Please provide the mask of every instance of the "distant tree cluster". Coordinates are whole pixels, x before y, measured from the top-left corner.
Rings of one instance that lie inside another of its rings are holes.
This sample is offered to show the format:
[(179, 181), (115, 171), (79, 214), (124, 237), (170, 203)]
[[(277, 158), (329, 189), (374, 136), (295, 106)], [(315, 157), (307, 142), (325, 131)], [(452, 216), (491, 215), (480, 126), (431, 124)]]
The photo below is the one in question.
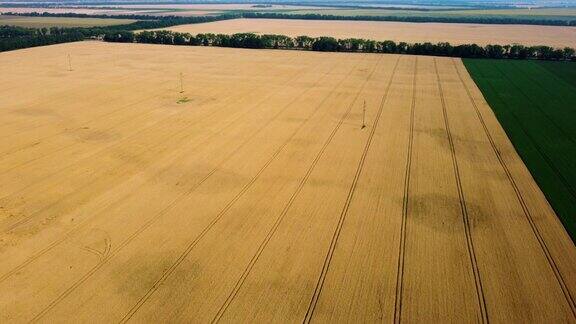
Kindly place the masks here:
[(272, 13), (264, 13), (246, 12), (241, 15), (245, 18), (249, 18), (256, 19), (260, 18), (271, 19), (292, 19), (315, 20), (342, 20), (365, 21), (383, 21), (406, 22), (413, 22), (422, 23), (426, 22), (449, 23), (464, 23), (487, 24), (512, 24), (535, 25), (570, 26), (576, 26), (576, 19), (557, 20), (551, 19), (520, 18), (502, 17), (486, 16), (488, 17), (472, 16), (444, 17), (418, 16), (346, 16), (317, 14), (294, 14)]
[(80, 18), (95, 18), (108, 19), (112, 18), (117, 19), (138, 20), (132, 23), (119, 25), (98, 27), (86, 27), (82, 29), (95, 29), (99, 31), (103, 29), (126, 30), (132, 30), (153, 29), (164, 28), (179, 25), (204, 23), (230, 19), (240, 18), (242, 16), (238, 14), (226, 14), (215, 16), (195, 16), (191, 17), (171, 16), (130, 15), (112, 15), (90, 14), (68, 13), (49, 13), (45, 12), (41, 13), (18, 13), (8, 12), (2, 14), (5, 15), (35, 17), (57, 17)]
[(77, 31), (63, 32), (63, 29), (55, 27), (48, 29), (46, 28), (36, 29), (8, 26), (0, 26), (0, 52), (31, 47), (48, 45), (78, 41), (85, 39), (85, 36)]
[[(209, 22), (228, 19), (238, 18), (238, 15), (203, 16), (201, 17), (176, 17), (172, 16), (162, 17), (155, 17), (134, 15), (124, 15), (122, 18), (138, 19), (138, 17), (145, 17), (149, 20), (141, 20), (128, 24), (108, 26), (88, 27), (61, 28), (57, 27), (47, 28), (27, 28), (12, 26), (0, 26), (0, 52), (38, 46), (78, 41), (86, 39), (99, 39), (105, 37), (107, 41), (133, 41), (134, 34), (129, 31), (137, 30), (163, 28), (183, 24), (191, 24)], [(84, 17), (109, 18), (109, 16), (99, 15), (65, 14), (52, 14), (45, 13), (41, 14), (26, 14), (26, 16), (72, 17)]]
[(344, 39), (338, 39), (331, 37), (320, 37), (314, 38), (306, 36), (291, 37), (283, 35), (259, 35), (251, 33), (239, 33), (231, 35), (206, 33), (194, 35), (164, 30), (158, 31), (144, 31), (136, 34), (128, 32), (105, 34), (104, 40), (114, 42), (130, 42), (156, 44), (245, 48), (272, 49), (290, 49), (335, 52), (393, 53), (398, 54), (430, 55), (469, 58), (495, 58), (557, 60), (575, 60), (575, 50), (571, 48), (557, 49), (547, 46), (499, 45), (492, 45), (480, 46), (476, 44), (452, 45), (446, 42), (434, 44), (430, 43), (412, 43), (388, 41), (378, 41), (352, 38)]
[[(287, 15), (272, 13), (251, 13), (188, 17), (170, 16), (158, 17), (143, 15), (90, 15), (71, 13), (56, 14), (50, 13), (12, 14), (26, 16), (112, 18), (136, 19), (136, 22), (120, 25), (93, 27), (60, 28), (56, 27), (36, 29), (8, 26), (0, 26), (0, 52), (10, 50), (90, 39), (103, 39), (110, 42), (129, 42), (176, 45), (211, 46), (247, 48), (291, 49), (321, 51), (412, 54), (460, 57), (465, 58), (502, 58), (556, 60), (575, 60), (573, 48), (556, 49), (548, 46), (496, 45), (481, 46), (474, 44), (467, 44), (454, 46), (448, 43), (411, 43), (388, 41), (378, 41), (362, 39), (337, 39), (330, 37), (321, 37), (313, 38), (306, 36), (291, 37), (282, 35), (258, 35), (250, 33), (243, 33), (231, 35), (217, 34), (199, 34), (194, 36), (190, 34), (167, 31), (146, 31), (134, 34), (134, 30), (159, 29), (177, 25), (203, 23), (242, 17), (251, 18), (326, 19), (354, 19), (363, 17), (349, 17), (314, 15)], [(383, 17), (365, 17), (377, 20)]]
[(37, 34), (38, 30), (13, 26), (0, 26), (0, 38), (4, 39), (5, 38), (13, 38), (18, 37), (33, 36)]
[(8, 12), (2, 14), (9, 15), (51, 17), (95, 18), (131, 19), (139, 21), (136, 23), (152, 22), (160, 27), (145, 27), (148, 28), (160, 28), (177, 25), (197, 23), (236, 18), (245, 18), (256, 19), (260, 18), (269, 19), (330, 20), (363, 21), (383, 21), (423, 23), (427, 22), (446, 23), (502, 24), (542, 25), (561, 26), (576, 26), (576, 18), (557, 19), (509, 17), (481, 16), (398, 16), (391, 15), (385, 16), (368, 16), (360, 15), (356, 16), (334, 15), (316, 14), (312, 13), (306, 14), (292, 14), (273, 12), (252, 12), (238, 11), (234, 13), (211, 16), (201, 16), (185, 17), (173, 15), (167, 16), (159, 16), (136, 14), (124, 14), (118, 15), (96, 14), (62, 13), (18, 13)]
[[(277, 49), (291, 49), (296, 48), (293, 38), (282, 35), (258, 35), (251, 33), (239, 33), (231, 35), (206, 33), (193, 36), (188, 33), (183, 33), (161, 30), (159, 31), (144, 31), (134, 35), (134, 41), (138, 43), (163, 44), (174, 45), (209, 46), (262, 49), (266, 48)], [(109, 37), (105, 37), (105, 39), (121, 42), (130, 42), (130, 36), (117, 34)]]

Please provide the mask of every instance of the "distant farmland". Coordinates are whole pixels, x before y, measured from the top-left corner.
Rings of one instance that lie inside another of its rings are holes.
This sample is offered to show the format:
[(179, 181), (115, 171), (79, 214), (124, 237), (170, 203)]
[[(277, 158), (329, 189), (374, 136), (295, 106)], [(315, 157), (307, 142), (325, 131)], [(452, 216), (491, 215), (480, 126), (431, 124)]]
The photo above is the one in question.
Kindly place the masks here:
[(136, 20), (124, 19), (111, 19), (89, 18), (52, 17), (33, 17), (0, 15), (0, 25), (8, 25), (33, 28), (54, 27), (85, 27), (104, 26), (126, 24), (134, 22)]
[(21, 14), (32, 13), (45, 13), (56, 14), (71, 13), (91, 15), (93, 14), (104, 15), (138, 14), (143, 14), (149, 11), (156, 11), (154, 10), (135, 10), (115, 8), (110, 8), (106, 9), (102, 8), (92, 8), (76, 7), (72, 8), (62, 7), (54, 8), (32, 7), (0, 7), (0, 13), (17, 13)]
[(242, 32), (251, 32), (261, 34), (278, 34), (292, 36), (306, 35), (311, 37), (326, 36), (341, 38), (366, 38), (380, 41), (387, 40), (410, 42), (448, 42), (452, 44), (466, 44), (475, 43), (480, 45), (495, 44), (502, 45), (516, 43), (524, 45), (544, 45), (560, 47), (576, 47), (576, 27), (552, 26), (500, 25), (466, 24), (433, 23), (380, 22), (368, 21), (341, 21), (274, 19), (235, 19), (208, 23), (175, 26), (167, 29), (179, 32), (200, 33), (215, 33), (230, 34)]
[(0, 8), (0, 11), (27, 12), (48, 12), (59, 13), (66, 12), (104, 14), (139, 14), (162, 15), (192, 16), (202, 14), (220, 14), (234, 12), (255, 12), (293, 14), (311, 14), (345, 16), (377, 16), (398, 17), (459, 18), (472, 18), (477, 19), (488, 18), (534, 20), (557, 20), (568, 21), (576, 19), (576, 8), (495, 9), (457, 9), (444, 6), (440, 9), (431, 7), (426, 10), (415, 10), (418, 6), (410, 8), (392, 8), (388, 9), (367, 7), (359, 8), (327, 7), (296, 5), (286, 5), (276, 4), (268, 6), (257, 6), (245, 3), (233, 4), (220, 4), (216, 3), (198, 4), (123, 4), (83, 5), (79, 2), (72, 5), (47, 8), (35, 8), (31, 7), (23, 8)]
[(459, 58), (399, 55), (330, 53), (108, 43), (91, 41), (0, 53), (0, 114), (0, 323), (40, 322), (55, 323), (158, 323), (173, 322), (308, 323), (439, 322), (476, 323), (574, 323), (576, 284), (576, 249)]
[(464, 61), (473, 78), (479, 86), (514, 145), (559, 216), (572, 238), (576, 242), (576, 63), (556, 62), (490, 60), (478, 60), (468, 59)]
[(576, 8), (560, 8), (530, 9), (500, 9), (484, 10), (480, 9), (462, 10), (430, 10), (426, 11), (416, 10), (390, 9), (375, 9), (365, 8), (357, 9), (335, 8), (319, 8), (321, 9), (306, 10), (304, 9), (289, 11), (290, 10), (276, 11), (291, 14), (315, 14), (326, 15), (349, 16), (382, 16), (405, 17), (440, 17), (463, 18), (499, 18), (522, 19), (530, 19), (571, 20), (576, 19)]

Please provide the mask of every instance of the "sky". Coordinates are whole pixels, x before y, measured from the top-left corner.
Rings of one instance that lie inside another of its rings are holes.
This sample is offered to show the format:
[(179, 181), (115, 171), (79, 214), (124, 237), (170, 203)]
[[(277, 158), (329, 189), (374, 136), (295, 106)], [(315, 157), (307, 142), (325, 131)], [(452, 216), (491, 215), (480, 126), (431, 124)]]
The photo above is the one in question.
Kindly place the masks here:
[(243, 3), (271, 3), (326, 4), (364, 6), (405, 6), (412, 7), (414, 6), (453, 7), (552, 7), (567, 6), (576, 7), (576, 0), (0, 0), (0, 4), (13, 3), (49, 3), (56, 4), (60, 3), (64, 4), (79, 3), (101, 4), (114, 3), (129, 3), (133, 2), (140, 3)]

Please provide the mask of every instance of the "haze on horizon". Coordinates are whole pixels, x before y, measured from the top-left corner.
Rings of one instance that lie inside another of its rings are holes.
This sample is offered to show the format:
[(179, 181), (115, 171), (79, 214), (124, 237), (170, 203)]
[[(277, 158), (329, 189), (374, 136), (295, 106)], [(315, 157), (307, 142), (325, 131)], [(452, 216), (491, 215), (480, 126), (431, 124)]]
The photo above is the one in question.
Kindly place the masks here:
[(351, 1), (343, 0), (2, 0), (0, 4), (8, 4), (12, 3), (29, 4), (40, 3), (53, 5), (64, 4), (68, 5), (73, 4), (102, 4), (135, 3), (141, 4), (145, 3), (154, 4), (159, 4), (194, 3), (201, 4), (210, 3), (214, 4), (221, 3), (258, 3), (281, 4), (298, 4), (348, 6), (387, 7), (422, 8), (447, 7), (475, 7), (479, 8), (494, 7), (576, 7), (576, 0), (472, 0), (355, 0)]

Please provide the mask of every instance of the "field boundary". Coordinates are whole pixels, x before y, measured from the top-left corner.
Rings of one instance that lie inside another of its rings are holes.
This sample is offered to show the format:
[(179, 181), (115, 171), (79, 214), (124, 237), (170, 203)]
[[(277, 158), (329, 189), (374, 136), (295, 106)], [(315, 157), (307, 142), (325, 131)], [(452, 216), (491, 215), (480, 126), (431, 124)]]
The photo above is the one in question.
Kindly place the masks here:
[(476, 103), (476, 101), (472, 95), (468, 86), (464, 80), (454, 60), (453, 61), (454, 67), (460, 80), (466, 91), (469, 99), (475, 110), (478, 118), (490, 143), (494, 153), (506, 175), (507, 178), (514, 190), (516, 196), (522, 208), (524, 214), (529, 223), (532, 230), (554, 274), (569, 305), (574, 316), (576, 317), (576, 308), (573, 297), (570, 292), (558, 267), (548, 248), (546, 243), (542, 236), (522, 195), (522, 194), (515, 181), (495, 142)]
[[(520, 120), (516, 113), (512, 112), (509, 112), (515, 121), (515, 125), (519, 128), (532, 145), (536, 151), (546, 164), (549, 168), (556, 176), (560, 183), (566, 188), (569, 195), (576, 199), (576, 190), (570, 185), (568, 181), (558, 168), (552, 161), (550, 157), (546, 153), (542, 151), (542, 147), (535, 141), (533, 136), (529, 133), (520, 121)], [(504, 100), (502, 98), (500, 94), (494, 87), (491, 83), (487, 86), (491, 89), (498, 101), (504, 104)], [(498, 71), (502, 76), (503, 72), (499, 69), (497, 68)], [(484, 77), (483, 73), (481, 77)]]

